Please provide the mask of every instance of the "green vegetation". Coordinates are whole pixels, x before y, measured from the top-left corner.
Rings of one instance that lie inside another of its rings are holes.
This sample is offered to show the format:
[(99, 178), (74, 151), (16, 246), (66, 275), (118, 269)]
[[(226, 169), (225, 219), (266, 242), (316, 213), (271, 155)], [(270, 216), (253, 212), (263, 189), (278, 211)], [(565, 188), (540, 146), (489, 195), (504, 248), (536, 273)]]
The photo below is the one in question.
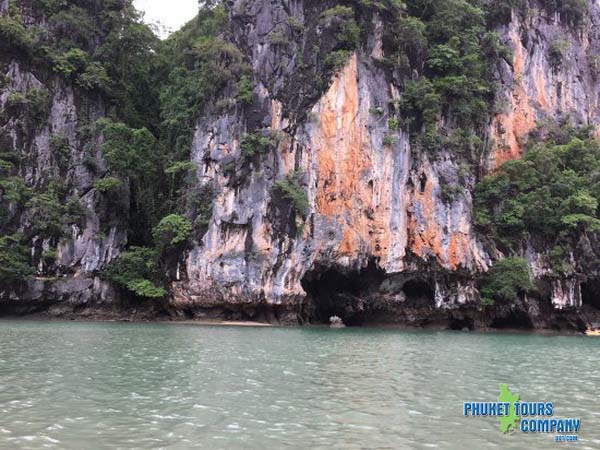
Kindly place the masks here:
[[(574, 28), (580, 27), (584, 22), (587, 9), (587, 0), (540, 0), (541, 6), (550, 14), (558, 13), (562, 21)], [(509, 23), (511, 16), (511, 10), (516, 8), (520, 11), (526, 10), (529, 6), (527, 0), (495, 0), (487, 4), (487, 16), (488, 20), (491, 25)], [(533, 7), (537, 7), (536, 3), (533, 3)]]
[(128, 251), (124, 252), (109, 268), (104, 271), (103, 277), (125, 288), (137, 296), (149, 298), (162, 298), (166, 293), (165, 289), (158, 285), (157, 281), (160, 280), (159, 266), (158, 261), (159, 255), (157, 249), (137, 247), (131, 247)]
[(251, 161), (257, 156), (264, 155), (275, 149), (278, 143), (278, 136), (276, 132), (269, 130), (264, 131), (258, 131), (244, 135), (240, 143), (241, 153), (243, 159), (247, 162)]
[(569, 42), (565, 40), (561, 39), (551, 41), (549, 48), (549, 60), (551, 65), (555, 68), (559, 68), (562, 64), (567, 51), (569, 47)]
[(99, 63), (91, 60), (88, 54), (82, 50), (77, 48), (72, 48), (66, 52), (55, 56), (54, 59), (54, 71), (61, 73), (74, 81), (80, 86), (90, 91), (99, 90), (104, 92), (108, 91), (111, 81), (104, 67)]
[(63, 196), (60, 191), (62, 188), (56, 183), (51, 183), (46, 191), (34, 193), (25, 205), (27, 209), (25, 216), (30, 225), (28, 229), (32, 236), (42, 236), (57, 239), (63, 236), (63, 230), (66, 225), (65, 220), (65, 206), (61, 200)]
[[(409, 130), (415, 146), (434, 154), (439, 149), (457, 140), (452, 134), (476, 133), (484, 131), (493, 110), (495, 88), (494, 61), (507, 57), (507, 50), (501, 45), (497, 34), (487, 31), (486, 18), (486, 5), (480, 2), (465, 0), (408, 0), (407, 5), (407, 15), (399, 15), (386, 27), (385, 45), (390, 49), (388, 59), (382, 62), (397, 70), (402, 76), (403, 94), (397, 108), (404, 121), (403, 126)], [(476, 161), (483, 150), (481, 146), (466, 154)], [(456, 125), (440, 131), (439, 125), (442, 118)]]
[(284, 198), (290, 202), (294, 211), (299, 215), (306, 216), (309, 211), (309, 205), (308, 196), (306, 190), (302, 185), (302, 180), (303, 176), (302, 172), (296, 171), (287, 175), (285, 179), (276, 181), (274, 185), (274, 190)]
[(477, 187), (475, 194), (475, 221), (482, 231), (502, 242), (509, 247), (529, 235), (539, 236), (551, 241), (582, 232), (600, 230), (598, 203), (600, 196), (600, 181), (597, 176), (600, 171), (600, 145), (597, 139), (593, 138), (589, 129), (575, 130), (564, 126), (547, 134), (546, 138), (532, 144), (528, 149), (523, 159), (505, 163), (498, 172), (483, 179)]
[(104, 178), (95, 182), (94, 187), (99, 191), (103, 193), (109, 193), (113, 192), (122, 186), (123, 182), (119, 179), (114, 177), (107, 177), (109, 178)]
[(162, 167), (164, 157), (161, 153), (161, 145), (147, 128), (133, 129), (121, 122), (114, 122), (109, 119), (101, 119), (96, 124), (96, 130), (102, 134), (104, 141), (102, 145), (102, 151), (111, 174), (107, 179), (98, 181), (95, 186), (102, 192), (112, 191), (120, 184), (129, 182), (132, 199), (130, 207), (130, 233), (137, 238), (139, 243), (147, 243), (150, 239), (150, 230), (162, 213), (171, 206), (168, 202), (161, 203), (165, 209), (160, 208), (158, 200), (162, 200), (164, 183)]
[(63, 166), (68, 162), (70, 155), (70, 145), (68, 140), (64, 134), (54, 134), (50, 136), (49, 142), (49, 146), (50, 150), (58, 162), (59, 166)]
[(525, 240), (529, 240), (535, 245), (541, 245), (542, 249), (550, 247), (554, 249), (549, 257), (551, 265), (561, 274), (565, 268), (557, 261), (566, 254), (568, 249), (573, 249), (582, 234), (600, 231), (600, 212), (599, 208), (600, 190), (600, 144), (589, 128), (574, 128), (566, 123), (558, 127), (540, 128), (522, 160), (507, 162), (495, 173), (485, 178), (477, 185), (475, 193), (475, 222), (481, 232), (510, 252), (518, 252)]
[(45, 124), (49, 110), (50, 104), (49, 92), (44, 88), (31, 88), (24, 94), (20, 92), (14, 91), (10, 93), (7, 99), (7, 104), (10, 108), (14, 108), (18, 110), (16, 115), (25, 119), (27, 124), (33, 128), (42, 128)]
[(7, 283), (21, 280), (34, 273), (34, 269), (29, 264), (28, 249), (21, 244), (21, 236), (15, 235), (0, 236), (0, 283)]
[[(237, 89), (237, 100), (245, 106), (253, 102), (253, 79), (241, 53), (235, 46), (219, 37), (228, 16), (221, 2), (210, 1), (200, 8), (199, 16), (165, 41), (160, 41), (144, 23), (130, 1), (105, 0), (99, 7), (83, 1), (34, 0), (30, 6), (11, 1), (9, 13), (0, 17), (0, 48), (5, 54), (18, 52), (33, 67), (48, 68), (84, 92), (78, 112), (81, 121), (79, 135), (86, 152), (81, 165), (92, 174), (103, 176), (92, 184), (111, 211), (102, 218), (101, 228), (104, 233), (112, 226), (116, 216), (129, 218), (128, 241), (138, 248), (157, 249), (158, 256), (163, 248), (183, 250), (182, 236), (191, 237), (192, 224), (180, 214), (189, 209), (195, 214), (194, 226), (206, 227), (212, 211), (212, 189), (207, 186), (196, 193), (191, 187), (195, 165), (188, 160), (195, 124), (202, 106), (219, 104), (218, 97), (225, 88)], [(17, 175), (20, 161), (18, 154), (0, 158), (0, 235), (8, 235), (18, 228), (20, 217), (27, 223), (20, 243), (27, 244), (35, 237), (51, 238), (54, 246), (66, 230), (67, 221), (80, 221), (84, 215), (78, 199), (69, 199), (64, 188), (55, 180), (30, 190)], [(24, 92), (9, 93), (6, 114), (19, 119), (28, 131), (46, 125), (50, 102), (49, 91), (42, 86)], [(65, 135), (50, 135), (49, 145), (53, 160), (61, 172), (79, 159), (71, 159), (72, 149)], [(100, 96), (107, 109), (107, 117), (96, 122), (87, 123), (89, 105), (84, 99)], [(251, 143), (258, 153), (277, 144), (273, 133)], [(134, 283), (129, 289), (140, 295), (155, 296), (148, 283)], [(20, 13), (24, 7), (41, 27), (26, 23)], [(142, 278), (156, 283), (156, 279), (139, 277), (128, 280), (123, 286)], [(102, 158), (97, 157), (96, 142), (101, 142)], [(0, 84), (5, 87), (9, 80), (3, 76)], [(106, 161), (108, 171), (104, 174), (102, 160)]]
[(360, 29), (355, 19), (355, 13), (352, 7), (338, 5), (321, 13), (320, 18), (320, 24), (334, 33), (339, 45), (344, 49), (348, 50), (352, 50), (357, 47), (360, 35)]
[(174, 160), (184, 159), (188, 154), (193, 135), (194, 125), (202, 105), (216, 97), (224, 87), (231, 83), (237, 83), (239, 99), (244, 104), (251, 102), (252, 88), (248, 74), (249, 70), (243, 61), (242, 53), (234, 46), (218, 37), (218, 33), (225, 23), (227, 17), (224, 9), (220, 4), (212, 8), (202, 8), (197, 19), (190, 22), (170, 37), (164, 44), (162, 51), (166, 58), (170, 59), (166, 73), (166, 80), (160, 92), (161, 114), (161, 135), (171, 150)]
[(174, 248), (180, 247), (186, 243), (187, 243), (191, 236), (192, 230), (192, 225), (190, 221), (184, 217), (176, 214), (172, 214), (163, 218), (157, 226), (153, 229), (152, 233), (155, 241), (158, 247), (164, 249), (169, 247)]
[(17, 50), (27, 54), (32, 51), (33, 42), (26, 28), (22, 25), (20, 21), (6, 15), (2, 15), (0, 18), (0, 47), (4, 51), (13, 51)]
[(245, 105), (248, 105), (252, 103), (253, 95), (253, 87), (249, 77), (247, 75), (243, 75), (240, 79), (237, 85), (238, 89), (238, 95), (237, 97), (240, 102)]
[(190, 205), (192, 211), (196, 218), (194, 222), (194, 226), (204, 228), (208, 226), (211, 216), (212, 218), (213, 201), (215, 192), (211, 185), (204, 185), (199, 190), (192, 198)]
[(383, 145), (388, 147), (393, 145), (396, 141), (396, 137), (394, 135), (387, 133), (389, 134), (385, 134), (383, 138)]
[(518, 301), (522, 295), (535, 289), (531, 281), (527, 262), (521, 258), (507, 258), (497, 261), (489, 271), (483, 278), (481, 282), (480, 292), (482, 297), (482, 304), (485, 306), (492, 306), (497, 302), (510, 303), (514, 303)]
[(573, 26), (579, 26), (583, 23), (587, 9), (587, 0), (541, 0), (542, 3), (548, 11), (558, 13), (564, 21)]
[(351, 55), (351, 51), (347, 50), (335, 50), (326, 56), (324, 63), (325, 67), (332, 72), (336, 72), (342, 69), (347, 63)]

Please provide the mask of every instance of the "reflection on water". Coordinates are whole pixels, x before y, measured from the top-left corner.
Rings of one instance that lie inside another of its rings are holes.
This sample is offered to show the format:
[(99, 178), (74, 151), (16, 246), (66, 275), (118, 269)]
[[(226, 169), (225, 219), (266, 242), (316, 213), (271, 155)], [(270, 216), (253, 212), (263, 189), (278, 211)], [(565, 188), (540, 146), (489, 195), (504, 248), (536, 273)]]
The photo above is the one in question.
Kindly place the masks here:
[[(355, 329), (261, 329), (206, 327), (190, 325), (0, 322), (0, 448), (22, 449), (31, 448), (168, 448), (251, 449), (308, 448), (497, 449), (600, 448), (600, 340), (594, 338)], [(501, 434), (496, 418), (463, 418), (462, 401), (494, 401), (498, 395), (498, 383), (506, 383), (525, 400), (553, 401), (556, 416), (583, 418), (579, 443), (554, 443), (552, 435)]]

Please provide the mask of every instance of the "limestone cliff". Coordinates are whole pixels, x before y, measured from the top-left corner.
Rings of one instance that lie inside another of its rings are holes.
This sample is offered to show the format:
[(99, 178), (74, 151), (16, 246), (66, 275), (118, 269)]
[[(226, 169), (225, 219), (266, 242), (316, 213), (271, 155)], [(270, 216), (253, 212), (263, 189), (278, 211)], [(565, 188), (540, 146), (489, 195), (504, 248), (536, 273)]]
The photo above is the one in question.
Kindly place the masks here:
[[(297, 61), (289, 56), (305, 53), (317, 6), (311, 2), (254, 2), (230, 1), (230, 39), (247, 52), (256, 81), (253, 108), (239, 108), (220, 115), (207, 110), (198, 122), (192, 152), (199, 183), (215, 186), (216, 194), (213, 214), (207, 232), (187, 257), (187, 278), (174, 284), (176, 305), (193, 309), (215, 306), (242, 307), (249, 312), (270, 304), (289, 314), (322, 319), (328, 314), (346, 308), (348, 321), (370, 318), (393, 321), (416, 306), (433, 305), (438, 309), (459, 309), (479, 301), (472, 274), (488, 270), (491, 256), (473, 231), (471, 190), (477, 173), (463, 173), (461, 158), (444, 148), (435, 158), (411, 148), (410, 138), (401, 130), (395, 130), (390, 140), (388, 106), (402, 95), (387, 72), (377, 62), (383, 55), (383, 21), (374, 13), (372, 31), (365, 44), (355, 52), (304, 116), (299, 115), (289, 97), (303, 97), (294, 80)], [(556, 14), (551, 16), (534, 2), (526, 12), (513, 10), (510, 22), (497, 30), (513, 57), (498, 66), (498, 112), (490, 123), (489, 146), (481, 166), (483, 171), (493, 170), (504, 161), (519, 157), (529, 132), (540, 122), (571, 114), (581, 123), (600, 124), (598, 101), (600, 87), (587, 55), (598, 51), (597, 23), (600, 18), (598, 3), (590, 1), (585, 28), (573, 30)], [(276, 149), (254, 164), (247, 180), (237, 183), (229, 164), (240, 157), (240, 143), (244, 134), (259, 126), (282, 133)], [(302, 185), (307, 189), (311, 211), (304, 217), (281, 205), (273, 184), (296, 170), (303, 173)], [(549, 297), (555, 307), (582, 306), (578, 281), (555, 280)], [(551, 61), (550, 45), (560, 38), (566, 51), (560, 66)], [(442, 185), (462, 186), (459, 194), (449, 201), (443, 198)], [(308, 29), (300, 40), (294, 41), (290, 23), (297, 23)], [(289, 37), (286, 45), (271, 42), (274, 29)], [(536, 257), (529, 251), (528, 258), (538, 278), (544, 269), (535, 265)], [(327, 303), (323, 311), (307, 312), (306, 307), (320, 309), (319, 302)], [(338, 296), (342, 305), (333, 306), (332, 296)]]
[[(106, 108), (100, 96), (87, 92), (38, 61), (25, 49), (3, 42), (0, 58), (0, 73), (5, 81), (0, 92), (0, 145), (2, 153), (11, 163), (5, 170), (0, 196), (1, 206), (4, 210), (0, 228), (4, 234), (16, 231), (27, 239), (31, 261), (36, 268), (36, 277), (25, 284), (7, 284), (0, 287), (0, 294), (8, 311), (27, 312), (43, 310), (53, 303), (62, 301), (80, 308), (92, 301), (110, 305), (115, 299), (115, 289), (96, 277), (96, 273), (117, 257), (127, 241), (127, 212), (112, 210), (106, 197), (94, 185), (108, 171), (100, 149), (101, 137), (91, 133), (89, 125), (105, 115)], [(38, 27), (37, 32), (56, 33), (52, 25), (47, 23), (41, 11), (27, 2), (22, 2), (17, 9), (23, 23)], [(12, 197), (15, 185), (22, 191), (30, 207), (25, 208)], [(60, 221), (61, 230), (50, 231), (51, 221)], [(6, 14), (10, 3), (4, 1), (0, 10)], [(72, 213), (72, 217), (53, 217)], [(36, 114), (30, 113), (35, 106)]]
[[(250, 69), (251, 98), (238, 102), (240, 85), (230, 82), (215, 100), (203, 103), (195, 124), (190, 156), (194, 173), (189, 192), (211, 192), (214, 200), (207, 225), (195, 230), (191, 245), (179, 258), (169, 259), (169, 295), (153, 306), (174, 317), (214, 317), (262, 319), (285, 323), (323, 322), (335, 313), (351, 324), (390, 322), (422, 326), (583, 328), (598, 321), (600, 239), (594, 233), (584, 237), (565, 263), (569, 268), (560, 276), (553, 275), (546, 258), (551, 249), (528, 243), (520, 252), (530, 266), (539, 293), (491, 311), (482, 308), (477, 282), (503, 254), (493, 242), (477, 233), (473, 218), (473, 192), (477, 182), (507, 161), (522, 157), (527, 141), (540, 124), (569, 118), (576, 123), (600, 127), (600, 4), (591, 0), (577, 26), (562, 12), (550, 10), (535, 0), (524, 1), (488, 30), (506, 50), (503, 57), (489, 58), (488, 65), (494, 81), (493, 112), (476, 131), (482, 152), (457, 152), (447, 141), (434, 151), (416, 139), (410, 121), (397, 113), (406, 93), (404, 80), (418, 69), (400, 71), (389, 44), (390, 9), (363, 6), (368, 2), (295, 0), (230, 0), (225, 3), (226, 25), (218, 37), (239, 51)], [(3, 52), (0, 61), (8, 81), (0, 92), (2, 144), (21, 156), (15, 173), (31, 188), (47, 189), (51, 177), (65, 180), (64, 200), (76, 197), (85, 209), (85, 220), (70, 225), (70, 238), (52, 242), (31, 237), (31, 253), (38, 267), (37, 280), (22, 292), (3, 290), (2, 299), (43, 299), (57, 304), (55, 314), (79, 310), (90, 298), (107, 306), (117, 294), (109, 284), (94, 277), (125, 248), (127, 241), (126, 211), (113, 212), (95, 185), (107, 168), (101, 151), (102, 135), (82, 136), (81, 127), (106, 115), (102, 96), (91, 96), (60, 76), (27, 63), (22, 56)], [(34, 87), (50, 92), (48, 116), (42, 125), (23, 133), (24, 119), (8, 103), (16, 91), (24, 96)], [(354, 31), (344, 25), (340, 4), (360, 5), (358, 46), (339, 46), (340, 35)], [(450, 114), (441, 113), (434, 126), (447, 138), (458, 125)], [(53, 135), (62, 135), (68, 151), (59, 162), (50, 141)], [(48, 272), (41, 254), (55, 245), (58, 258)], [(12, 210), (11, 222), (27, 232), (27, 214)], [(260, 152), (246, 149), (251, 138), (262, 145)], [(43, 281), (47, 275), (65, 276), (64, 282)], [(185, 214), (192, 219), (198, 213), (188, 202)], [(147, 309), (149, 300), (130, 307)], [(44, 22), (33, 14), (30, 22)]]

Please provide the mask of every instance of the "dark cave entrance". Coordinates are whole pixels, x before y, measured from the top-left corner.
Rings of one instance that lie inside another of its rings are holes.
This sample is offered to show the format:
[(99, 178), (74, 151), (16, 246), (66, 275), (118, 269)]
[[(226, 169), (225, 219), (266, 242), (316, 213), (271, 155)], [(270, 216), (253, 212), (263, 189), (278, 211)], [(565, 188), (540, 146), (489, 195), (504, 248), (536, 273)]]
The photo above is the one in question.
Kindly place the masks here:
[(597, 310), (600, 310), (600, 279), (592, 279), (581, 285), (582, 302), (583, 306), (589, 306)]
[(302, 281), (302, 285), (311, 303), (311, 311), (308, 318), (310, 322), (328, 324), (331, 316), (339, 316), (347, 326), (357, 326), (362, 324), (365, 318), (364, 301), (367, 296), (377, 291), (385, 276), (383, 271), (372, 261), (363, 270), (344, 272), (331, 268), (318, 267), (306, 275)]
[(404, 283), (402, 290), (406, 297), (407, 305), (414, 307), (429, 307), (435, 305), (435, 294), (431, 284), (424, 280), (420, 279), (410, 279)]
[(474, 319), (470, 317), (451, 317), (448, 324), (448, 328), (455, 331), (470, 330), (474, 330)]

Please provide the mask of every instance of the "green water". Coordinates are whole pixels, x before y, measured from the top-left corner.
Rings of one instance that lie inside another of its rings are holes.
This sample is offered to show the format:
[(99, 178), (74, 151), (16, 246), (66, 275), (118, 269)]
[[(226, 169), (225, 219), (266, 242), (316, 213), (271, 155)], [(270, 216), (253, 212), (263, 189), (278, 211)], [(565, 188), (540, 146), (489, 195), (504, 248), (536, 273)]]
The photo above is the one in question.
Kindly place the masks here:
[[(48, 448), (91, 449), (113, 448), (310, 449), (390, 448), (395, 449), (507, 449), (600, 448), (600, 338), (400, 331), (361, 329), (262, 329), (207, 327), (191, 325), (0, 322), (0, 449)], [(555, 416), (582, 418), (578, 443), (555, 443), (552, 435), (500, 434), (497, 418), (463, 418), (462, 401), (495, 401), (500, 381), (507, 384), (525, 400), (554, 401)]]

